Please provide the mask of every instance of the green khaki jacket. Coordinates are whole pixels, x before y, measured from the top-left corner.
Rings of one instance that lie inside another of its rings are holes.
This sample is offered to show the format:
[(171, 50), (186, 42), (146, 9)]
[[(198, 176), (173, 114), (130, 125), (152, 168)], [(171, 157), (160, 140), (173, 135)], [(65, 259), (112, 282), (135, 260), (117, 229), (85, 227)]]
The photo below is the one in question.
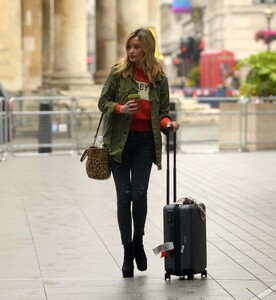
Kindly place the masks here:
[[(115, 65), (108, 76), (104, 85), (98, 102), (98, 106), (100, 110), (105, 116), (106, 126), (104, 133), (104, 143), (109, 147), (111, 158), (120, 163), (122, 158), (122, 154), (128, 135), (132, 119), (132, 115), (128, 114), (115, 114), (116, 104), (124, 104), (128, 101), (127, 97), (129, 94), (138, 92), (135, 80), (134, 79), (133, 70), (130, 70), (128, 75), (126, 77), (115, 75), (114, 72), (118, 66)], [(156, 153), (156, 159), (155, 163), (160, 170), (161, 168), (162, 144), (160, 121), (165, 117), (171, 118), (169, 114), (170, 105), (169, 98), (169, 90), (167, 77), (159, 75), (156, 81), (156, 88), (151, 83), (150, 86), (149, 97), (150, 103), (152, 127), (154, 136)]]

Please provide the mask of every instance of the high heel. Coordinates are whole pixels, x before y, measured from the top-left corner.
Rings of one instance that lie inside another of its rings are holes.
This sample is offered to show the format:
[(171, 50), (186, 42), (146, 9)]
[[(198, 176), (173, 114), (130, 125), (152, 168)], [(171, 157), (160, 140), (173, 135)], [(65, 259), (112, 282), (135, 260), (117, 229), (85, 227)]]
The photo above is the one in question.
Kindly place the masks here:
[(134, 261), (133, 244), (131, 243), (124, 245), (124, 260), (122, 268), (122, 274), (124, 278), (128, 278), (133, 277), (134, 271), (133, 272), (134, 268), (133, 259)]
[(133, 243), (134, 255), (136, 263), (138, 270), (143, 271), (147, 270), (147, 258), (144, 250), (143, 241), (143, 236), (134, 235), (133, 239)]

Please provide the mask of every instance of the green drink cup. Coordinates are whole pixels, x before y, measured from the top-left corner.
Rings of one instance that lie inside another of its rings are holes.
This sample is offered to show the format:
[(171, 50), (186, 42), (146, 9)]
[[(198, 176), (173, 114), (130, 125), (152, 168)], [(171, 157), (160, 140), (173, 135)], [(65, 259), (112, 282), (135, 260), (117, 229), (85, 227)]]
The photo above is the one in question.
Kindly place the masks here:
[(134, 94), (129, 94), (127, 98), (130, 99), (136, 100), (135, 101), (137, 104), (137, 109), (138, 107), (139, 102), (140, 98), (140, 95), (137, 93), (132, 93)]
[(140, 95), (137, 93), (132, 93), (134, 94), (129, 94), (127, 98), (130, 99), (134, 99), (137, 100), (135, 99), (139, 100), (140, 99)]

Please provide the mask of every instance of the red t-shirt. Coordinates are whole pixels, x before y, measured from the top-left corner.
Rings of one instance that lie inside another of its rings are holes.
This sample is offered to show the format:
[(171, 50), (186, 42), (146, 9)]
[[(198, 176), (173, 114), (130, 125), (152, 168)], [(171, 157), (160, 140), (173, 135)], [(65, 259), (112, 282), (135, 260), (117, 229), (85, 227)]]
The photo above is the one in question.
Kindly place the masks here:
[[(134, 68), (134, 78), (136, 82), (139, 95), (140, 95), (139, 103), (139, 107), (138, 111), (134, 114), (133, 113), (132, 122), (130, 128), (130, 130), (141, 131), (152, 131), (151, 116), (150, 104), (149, 95), (149, 88), (150, 90), (149, 81), (147, 75), (144, 73), (142, 69), (138, 68)], [(169, 118), (163, 118), (161, 122), (161, 126), (165, 128), (167, 122), (171, 122)], [(120, 109), (120, 108), (119, 104), (116, 109), (116, 113), (119, 113)]]
[(134, 68), (134, 78), (136, 82), (137, 86), (138, 92), (140, 96), (138, 111), (133, 115), (130, 129), (132, 130), (143, 131), (152, 131), (151, 118), (150, 104), (149, 97), (149, 81), (147, 76), (143, 71), (142, 69), (138, 68)]

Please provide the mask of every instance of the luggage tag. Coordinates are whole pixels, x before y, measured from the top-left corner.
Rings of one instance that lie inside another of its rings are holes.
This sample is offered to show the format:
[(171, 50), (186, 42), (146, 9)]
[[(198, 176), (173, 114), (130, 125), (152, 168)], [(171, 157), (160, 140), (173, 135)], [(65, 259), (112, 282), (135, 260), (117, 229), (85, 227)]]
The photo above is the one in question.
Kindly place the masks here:
[(160, 245), (153, 249), (154, 254), (157, 255), (160, 253), (161, 253), (161, 258), (166, 256), (168, 250), (169, 251), (174, 249), (174, 245), (173, 242), (167, 242), (165, 243)]

